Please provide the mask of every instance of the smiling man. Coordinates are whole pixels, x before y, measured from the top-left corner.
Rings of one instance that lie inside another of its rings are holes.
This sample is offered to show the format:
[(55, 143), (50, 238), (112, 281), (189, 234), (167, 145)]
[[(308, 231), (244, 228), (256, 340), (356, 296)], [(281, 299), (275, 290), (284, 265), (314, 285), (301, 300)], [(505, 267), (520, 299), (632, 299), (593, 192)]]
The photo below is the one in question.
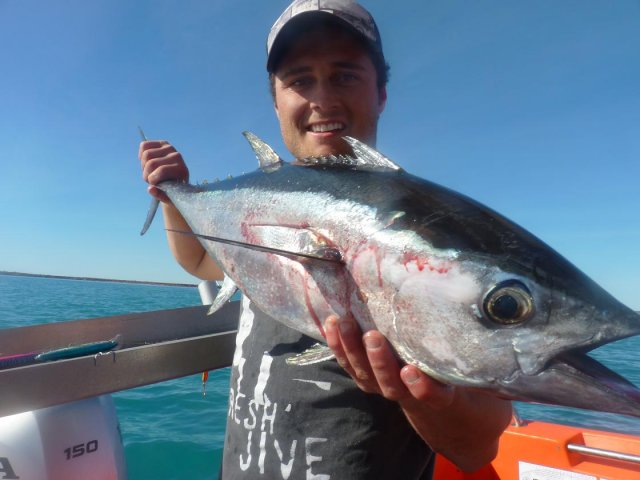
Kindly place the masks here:
[[(400, 365), (386, 339), (376, 330), (363, 335), (352, 318), (329, 318), (325, 324), (327, 342), (338, 360), (305, 366), (287, 366), (286, 359), (309, 348), (315, 341), (272, 320), (244, 297), (231, 379), (222, 478), (317, 479), (429, 479), (434, 450), (442, 453), (465, 470), (475, 470), (494, 458), (500, 434), (509, 422), (511, 411), (509, 402), (464, 389), (445, 386), (429, 378), (414, 366)], [(285, 144), (295, 158), (353, 153), (342, 137), (351, 136), (372, 145), (376, 144), (378, 119), (386, 104), (387, 67), (378, 30), (371, 15), (357, 3), (345, 0), (297, 0), (290, 5), (272, 27), (267, 44), (267, 63), (275, 109)], [(141, 144), (140, 157), (150, 193), (162, 200), (166, 228), (188, 230), (185, 220), (154, 185), (168, 179), (188, 180), (188, 170), (180, 154), (166, 141), (148, 141)], [(220, 279), (223, 273), (194, 238), (168, 233), (168, 240), (174, 256), (187, 271), (203, 279)]]
[[(372, 145), (376, 143), (377, 123), (386, 103), (386, 87), (378, 85), (378, 75), (372, 58), (360, 40), (329, 17), (319, 24), (315, 14), (287, 26), (294, 31), (305, 31), (304, 35), (295, 40), (295, 34), (283, 28), (274, 45), (268, 66), (271, 71), (275, 107), (285, 144), (296, 158), (326, 155), (338, 153), (351, 154), (350, 148), (343, 138), (348, 135)], [(282, 42), (291, 42), (281, 47)], [(378, 62), (384, 62), (381, 56)]]

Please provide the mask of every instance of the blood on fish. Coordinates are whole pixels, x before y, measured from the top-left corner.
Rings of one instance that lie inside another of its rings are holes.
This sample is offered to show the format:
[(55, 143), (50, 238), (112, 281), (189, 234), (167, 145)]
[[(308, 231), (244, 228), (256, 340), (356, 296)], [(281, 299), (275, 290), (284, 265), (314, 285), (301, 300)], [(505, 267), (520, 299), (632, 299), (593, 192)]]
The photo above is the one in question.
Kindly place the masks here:
[(372, 245), (370, 245), (369, 250), (373, 252), (375, 258), (376, 264), (378, 283), (379, 287), (383, 287), (381, 268), (382, 255), (379, 250), (379, 249)]
[(323, 338), (327, 338), (324, 330), (323, 325), (320, 320), (312, 305), (309, 293), (309, 287), (307, 282), (308, 278), (308, 274), (303, 276), (303, 288), (305, 303), (308, 310), (310, 314), (312, 319), (316, 325), (319, 331)]
[(418, 255), (409, 253), (405, 253), (404, 256), (403, 263), (408, 272), (408, 263), (415, 263), (419, 271), (424, 271), (425, 267), (430, 271), (439, 273), (440, 274), (447, 274), (451, 269), (447, 266), (439, 266), (437, 267), (431, 264), (429, 258), (423, 257), (419, 257)]
[(255, 236), (251, 230), (251, 226), (252, 225), (245, 221), (240, 223), (240, 231), (242, 236), (247, 242), (252, 243), (256, 240)]

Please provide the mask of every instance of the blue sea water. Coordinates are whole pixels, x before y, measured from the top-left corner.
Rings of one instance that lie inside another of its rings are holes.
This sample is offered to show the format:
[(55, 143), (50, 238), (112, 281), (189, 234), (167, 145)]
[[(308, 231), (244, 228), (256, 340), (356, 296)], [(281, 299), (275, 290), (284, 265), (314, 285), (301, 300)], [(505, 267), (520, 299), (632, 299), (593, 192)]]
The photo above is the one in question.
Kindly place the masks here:
[[(200, 376), (192, 376), (120, 392), (113, 395), (120, 420), (129, 476), (132, 480), (217, 479), (224, 436), (229, 376), (228, 369), (210, 373), (206, 396), (202, 396)], [(161, 286), (0, 275), (0, 329), (70, 320), (191, 306), (201, 304), (196, 288)], [(640, 420), (618, 415), (572, 409), (518, 403), (517, 408), (523, 418), (534, 419), (640, 435)], [(634, 383), (640, 386), (640, 336), (603, 347), (593, 352), (593, 356)]]
[[(210, 374), (204, 398), (200, 374), (115, 393), (113, 395), (122, 433), (129, 476), (131, 480), (216, 479), (219, 470), (226, 417), (229, 374), (228, 368)], [(43, 278), (0, 275), (0, 329), (87, 318), (92, 318), (131, 313), (199, 305), (200, 298), (196, 288)]]

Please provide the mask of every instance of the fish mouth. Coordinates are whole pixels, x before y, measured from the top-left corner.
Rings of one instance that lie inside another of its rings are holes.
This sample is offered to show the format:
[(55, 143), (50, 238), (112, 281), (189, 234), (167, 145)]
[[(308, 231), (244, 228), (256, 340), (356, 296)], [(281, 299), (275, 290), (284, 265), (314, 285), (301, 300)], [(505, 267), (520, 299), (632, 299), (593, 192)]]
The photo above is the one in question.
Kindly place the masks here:
[(516, 400), (521, 400), (629, 415), (640, 418), (640, 390), (628, 380), (588, 355), (589, 349), (576, 349), (564, 352), (553, 358), (542, 371), (534, 375), (521, 375), (507, 386), (512, 392), (514, 387), (518, 394)]
[[(640, 389), (630, 381), (593, 358), (590, 353), (600, 347), (628, 338), (640, 335), (640, 315), (622, 304), (616, 303), (605, 310), (589, 312), (583, 319), (583, 328), (575, 330), (575, 337), (571, 339), (571, 332), (564, 332), (564, 339), (572, 343), (553, 352), (550, 345), (547, 355), (539, 350), (537, 356), (531, 346), (521, 345), (528, 354), (518, 358), (521, 370), (509, 380), (501, 382), (506, 390), (511, 392), (515, 400), (534, 402), (628, 415), (640, 417)], [(537, 340), (545, 344), (542, 337)]]
[(605, 366), (583, 351), (565, 352), (557, 358), (555, 363), (563, 366), (564, 370), (576, 372), (584, 381), (588, 381), (602, 390), (606, 390), (612, 395), (618, 395), (622, 394), (640, 405), (640, 390), (626, 378)]

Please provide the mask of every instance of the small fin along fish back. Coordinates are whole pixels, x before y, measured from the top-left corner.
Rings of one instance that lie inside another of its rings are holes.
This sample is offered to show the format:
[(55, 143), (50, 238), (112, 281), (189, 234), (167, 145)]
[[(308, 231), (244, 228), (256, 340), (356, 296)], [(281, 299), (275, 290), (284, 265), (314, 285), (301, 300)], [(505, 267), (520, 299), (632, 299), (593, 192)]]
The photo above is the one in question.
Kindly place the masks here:
[(345, 136), (344, 139), (352, 148), (357, 158), (362, 163), (359, 163), (360, 167), (368, 170), (370, 169), (380, 171), (392, 171), (397, 172), (402, 171), (401, 167), (384, 155), (375, 149), (356, 139), (351, 137)]
[(253, 133), (246, 130), (243, 134), (249, 143), (257, 157), (261, 169), (266, 173), (272, 172), (278, 169), (282, 166), (283, 162), (276, 152), (267, 144)]

